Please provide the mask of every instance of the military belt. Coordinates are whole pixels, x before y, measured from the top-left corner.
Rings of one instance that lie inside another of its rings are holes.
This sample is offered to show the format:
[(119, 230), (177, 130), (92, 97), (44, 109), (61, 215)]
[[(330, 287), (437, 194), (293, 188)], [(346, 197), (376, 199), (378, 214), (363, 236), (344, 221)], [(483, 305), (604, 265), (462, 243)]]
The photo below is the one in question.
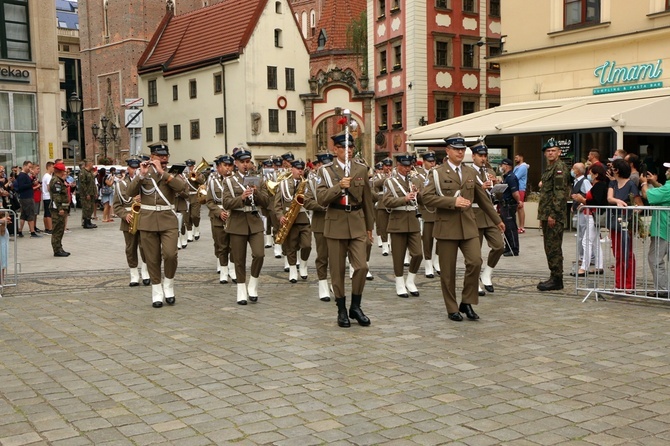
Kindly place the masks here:
[(243, 206), (245, 207), (233, 209), (233, 211), (246, 212), (252, 212), (253, 210), (254, 209), (250, 206)]
[(328, 206), (333, 209), (344, 210), (345, 212), (349, 212), (359, 210), (363, 208), (362, 204), (352, 205), (342, 205), (338, 203), (332, 203)]
[(415, 207), (413, 206), (403, 205), (405, 206), (401, 206), (390, 209), (393, 211), (415, 211)]
[(173, 206), (175, 205), (149, 205), (141, 204), (141, 209), (155, 211), (173, 211), (175, 207)]

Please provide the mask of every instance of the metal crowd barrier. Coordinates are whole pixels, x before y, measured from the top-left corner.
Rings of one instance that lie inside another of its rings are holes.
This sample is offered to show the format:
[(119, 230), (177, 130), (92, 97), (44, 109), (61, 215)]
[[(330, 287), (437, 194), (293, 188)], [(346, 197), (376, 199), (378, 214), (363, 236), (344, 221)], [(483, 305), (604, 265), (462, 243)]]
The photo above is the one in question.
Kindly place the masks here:
[(1, 237), (8, 237), (7, 258), (7, 266), (3, 274), (0, 274), (0, 293), (4, 293), (6, 287), (16, 287), (18, 283), (19, 264), (18, 261), (18, 243), (16, 234), (18, 233), (18, 220), (19, 216), (14, 210), (0, 208), (0, 213), (5, 213), (2, 215), (8, 215), (12, 217), (12, 224), (5, 227), (6, 235)]
[[(667, 268), (669, 249), (668, 240), (658, 236), (662, 230), (667, 234), (670, 230), (669, 218), (670, 208), (650, 206), (635, 206), (624, 208), (613, 206), (581, 206), (578, 211), (575, 263), (570, 274), (575, 276), (577, 292), (586, 292), (583, 302), (593, 295), (597, 301), (600, 295), (641, 298), (665, 301), (669, 301), (670, 281)], [(580, 268), (585, 268), (585, 275), (579, 275)]]

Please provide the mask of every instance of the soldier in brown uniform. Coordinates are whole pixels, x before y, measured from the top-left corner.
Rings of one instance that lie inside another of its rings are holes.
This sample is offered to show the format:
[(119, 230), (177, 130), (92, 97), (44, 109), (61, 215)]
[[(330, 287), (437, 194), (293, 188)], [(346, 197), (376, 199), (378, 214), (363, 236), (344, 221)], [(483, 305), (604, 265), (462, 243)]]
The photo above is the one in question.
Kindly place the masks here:
[(200, 172), (194, 171), (195, 167), (195, 161), (191, 159), (186, 161), (187, 170), (186, 175), (188, 187), (189, 200), (189, 210), (184, 216), (185, 220), (184, 223), (186, 227), (187, 242), (192, 242), (200, 239), (200, 231), (199, 227), (201, 218), (201, 205), (198, 191), (200, 186), (204, 185), (206, 180), (204, 175)]
[(185, 249), (187, 246), (186, 221), (188, 217), (190, 204), (189, 200), (188, 183), (188, 178), (183, 172), (179, 175), (180, 179), (188, 186), (183, 191), (176, 194), (174, 203), (176, 212), (177, 212), (179, 228), (177, 245), (178, 249)]
[[(425, 274), (426, 278), (434, 278), (435, 271), (439, 274), (438, 256), (433, 254), (435, 244), (433, 236), (433, 230), (435, 219), (436, 209), (427, 207), (420, 201), (420, 210), (422, 222), (422, 231), (421, 235), (423, 251)], [(423, 164), (416, 168), (417, 176), (421, 183), (421, 189), (423, 189), (430, 174), (430, 170), (436, 166), (436, 156), (434, 151), (427, 151), (421, 155)]]
[[(235, 261), (235, 266), (237, 278), (237, 303), (241, 305), (247, 305), (247, 299), (255, 303), (258, 299), (258, 280), (264, 262), (263, 224), (259, 211), (260, 207), (267, 206), (270, 201), (265, 183), (260, 176), (245, 178), (252, 170), (251, 152), (245, 149), (239, 149), (234, 155), (235, 160), (238, 170), (224, 180), (224, 188), (222, 199), (224, 208), (231, 211), (225, 229), (230, 236), (230, 241), (232, 256)], [(246, 274), (247, 242), (251, 248), (252, 257), (249, 282), (247, 287), (246, 280)]]
[(324, 235), (325, 217), (327, 208), (320, 205), (316, 199), (317, 195), (316, 190), (317, 186), (318, 170), (323, 164), (332, 162), (334, 156), (329, 153), (322, 153), (317, 155), (316, 161), (313, 163), (316, 175), (309, 180), (306, 190), (304, 207), (312, 212), (311, 224), (310, 226), (315, 240), (316, 254), (315, 265), (319, 286), (319, 300), (326, 302), (330, 301), (330, 289), (327, 278), (328, 274), (328, 250), (327, 241)]
[[(139, 286), (140, 274), (143, 284), (147, 286), (151, 284), (150, 278), (146, 264), (144, 261), (144, 254), (140, 246), (140, 233), (138, 231), (133, 234), (129, 233), (130, 225), (134, 215), (133, 215), (131, 206), (138, 196), (127, 196), (127, 190), (129, 185), (136, 175), (136, 171), (140, 166), (140, 160), (136, 158), (129, 158), (126, 160), (127, 164), (126, 176), (119, 181), (115, 183), (113, 202), (113, 208), (114, 212), (120, 219), (120, 229), (124, 235), (126, 259), (130, 270), (130, 281), (129, 286)], [(138, 258), (138, 248), (140, 253)], [(139, 266), (140, 272), (137, 271)]]
[[(300, 254), (300, 277), (305, 281), (308, 275), (307, 264), (311, 250), (311, 234), (309, 218), (304, 207), (300, 205), (298, 214), (282, 246), (283, 251), (287, 258), (289, 266), (289, 280), (292, 284), (297, 282), (298, 271), (296, 266), (299, 250)], [(281, 227), (286, 226), (287, 222), (286, 214), (294, 202), (300, 183), (304, 181), (303, 176), (305, 165), (303, 160), (295, 160), (291, 162), (291, 176), (279, 183), (274, 199), (274, 211), (278, 218)]]
[[(391, 211), (388, 222), (387, 230), (390, 235), (394, 273), (396, 285), (396, 292), (399, 297), (408, 298), (408, 292), (413, 296), (420, 296), (415, 283), (416, 274), (423, 260), (418, 205), (420, 183), (418, 178), (409, 178), (412, 170), (413, 157), (408, 154), (401, 154), (396, 156), (396, 168), (397, 174), (393, 177), (386, 180), (384, 187), (384, 193), (381, 204), (386, 209)], [(406, 250), (409, 250), (410, 258), (409, 272), (405, 282), (404, 277), (404, 258)]]
[[(472, 204), (476, 203), (496, 224), (500, 230), (504, 232), (504, 225), (495, 210), (488, 196), (477, 180), (476, 171), (462, 164), (466, 149), (465, 140), (459, 136), (445, 138), (448, 159), (439, 167), (433, 170), (428, 183), (423, 190), (423, 200), (426, 205), (437, 209), (434, 235), (437, 240), (441, 274), (441, 284), (443, 296), (450, 320), (463, 321), (460, 312), (464, 312), (470, 320), (480, 319), (471, 306), (478, 304), (478, 283), (482, 261), (478, 230)], [(459, 248), (464, 256), (465, 268), (461, 305), (457, 301), (455, 291), (456, 269), (457, 256)]]
[(381, 174), (374, 177), (372, 181), (372, 185), (373, 193), (377, 195), (376, 206), (375, 224), (377, 236), (380, 238), (380, 242), (382, 249), (382, 256), (389, 256), (389, 245), (387, 228), (389, 217), (389, 213), (383, 206), (381, 202), (383, 195), (383, 189), (385, 182), (391, 175), (393, 162), (391, 158), (386, 158), (381, 161), (382, 165), (382, 170)]
[(222, 285), (228, 283), (229, 275), (233, 283), (236, 283), (236, 275), (234, 271), (234, 265), (229, 269), (230, 245), (230, 236), (225, 230), (226, 223), (230, 213), (223, 207), (223, 193), (225, 189), (225, 179), (233, 172), (234, 159), (229, 155), (222, 155), (215, 159), (216, 173), (210, 174), (210, 180), (207, 191), (207, 198), (206, 205), (209, 211), (214, 247), (214, 253), (218, 260), (219, 270), (220, 275), (219, 280)]
[[(372, 241), (372, 231), (374, 223), (374, 210), (368, 176), (367, 166), (352, 161), (354, 145), (353, 138), (348, 134), (348, 153), (345, 152), (345, 134), (339, 134), (332, 137), (337, 158), (335, 161), (322, 167), (317, 178), (317, 196), (319, 204), (328, 207), (323, 235), (327, 238), (332, 285), (338, 308), (338, 326), (343, 327), (350, 327), (349, 317), (356, 319), (361, 326), (370, 325), (370, 320), (362, 311), (360, 307), (368, 269), (366, 258), (367, 243)], [(347, 316), (344, 282), (345, 270), (345, 260), (347, 255), (354, 269), (352, 284), (351, 305)]]
[[(174, 204), (175, 195), (186, 190), (186, 185), (179, 175), (167, 172), (169, 153), (168, 147), (165, 143), (159, 142), (149, 146), (151, 150), (151, 156), (150, 160), (141, 164), (139, 174), (130, 182), (127, 192), (127, 196), (141, 195), (141, 204), (139, 228), (141, 241), (152, 285), (152, 304), (155, 309), (163, 306), (163, 298), (168, 305), (174, 305), (176, 301), (174, 289), (174, 279), (178, 263), (177, 255), (178, 225)], [(161, 259), (164, 265), (164, 279), (161, 284)]]
[[(480, 278), (485, 290), (489, 292), (494, 292), (494, 288), (492, 282), (492, 273), (504, 251), (504, 245), (503, 236), (501, 232), (494, 221), (488, 217), (486, 213), (475, 204), (472, 205), (475, 215), (479, 232), (480, 246), (482, 245), (485, 238), (490, 249), (485, 265), (482, 268)], [(488, 148), (483, 142), (479, 142), (471, 147), (473, 160), (473, 167), (476, 171), (478, 184), (483, 187), (490, 199), (492, 199), (490, 192), (495, 179), (495, 172), (486, 166), (488, 159)], [(485, 295), (485, 291), (478, 288), (479, 296)]]

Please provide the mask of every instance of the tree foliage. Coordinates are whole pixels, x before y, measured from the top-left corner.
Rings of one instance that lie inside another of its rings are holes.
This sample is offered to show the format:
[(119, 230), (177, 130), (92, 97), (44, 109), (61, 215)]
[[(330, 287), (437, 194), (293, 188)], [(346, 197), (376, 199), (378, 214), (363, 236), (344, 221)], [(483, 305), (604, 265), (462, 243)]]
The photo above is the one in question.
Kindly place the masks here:
[(347, 27), (346, 35), (347, 39), (347, 46), (356, 54), (356, 58), (360, 60), (361, 75), (367, 75), (368, 49), (367, 44), (368, 40), (367, 29), (367, 11), (362, 11), (358, 17), (353, 18)]

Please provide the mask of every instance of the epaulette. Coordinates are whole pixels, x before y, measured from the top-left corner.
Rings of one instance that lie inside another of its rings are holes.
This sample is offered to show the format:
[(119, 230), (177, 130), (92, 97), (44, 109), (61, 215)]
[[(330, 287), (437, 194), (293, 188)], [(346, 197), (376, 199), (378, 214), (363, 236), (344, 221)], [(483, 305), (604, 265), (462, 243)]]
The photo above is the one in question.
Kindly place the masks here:
[(361, 165), (367, 168), (367, 166), (363, 160), (358, 158), (354, 158), (353, 161), (360, 165)]
[(332, 160), (331, 162), (325, 164), (324, 163), (322, 167), (329, 167), (333, 165), (333, 164)]

